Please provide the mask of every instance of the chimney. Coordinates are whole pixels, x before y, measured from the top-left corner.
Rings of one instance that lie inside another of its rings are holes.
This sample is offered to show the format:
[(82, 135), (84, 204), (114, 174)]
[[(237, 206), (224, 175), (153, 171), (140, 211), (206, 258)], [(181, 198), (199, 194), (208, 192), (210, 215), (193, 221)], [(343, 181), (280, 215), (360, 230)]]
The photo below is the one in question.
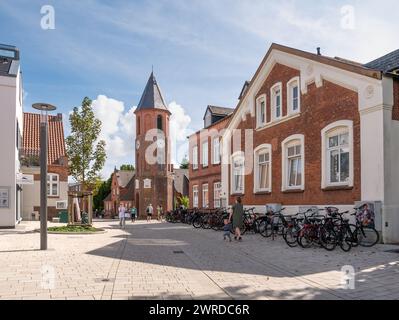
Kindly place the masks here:
[(58, 121), (61, 121), (62, 122), (63, 117), (62, 113), (58, 113), (57, 116)]
[(317, 55), (321, 56), (321, 48), (319, 47), (317, 47)]

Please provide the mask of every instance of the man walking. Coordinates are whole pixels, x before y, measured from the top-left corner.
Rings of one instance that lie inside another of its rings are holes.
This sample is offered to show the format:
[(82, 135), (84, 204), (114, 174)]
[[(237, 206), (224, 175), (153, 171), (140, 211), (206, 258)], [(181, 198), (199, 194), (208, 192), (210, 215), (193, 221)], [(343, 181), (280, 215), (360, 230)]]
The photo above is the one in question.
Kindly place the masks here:
[(154, 208), (153, 210), (152, 204), (149, 204), (149, 205), (146, 210), (147, 216), (147, 222), (151, 222), (153, 213)]

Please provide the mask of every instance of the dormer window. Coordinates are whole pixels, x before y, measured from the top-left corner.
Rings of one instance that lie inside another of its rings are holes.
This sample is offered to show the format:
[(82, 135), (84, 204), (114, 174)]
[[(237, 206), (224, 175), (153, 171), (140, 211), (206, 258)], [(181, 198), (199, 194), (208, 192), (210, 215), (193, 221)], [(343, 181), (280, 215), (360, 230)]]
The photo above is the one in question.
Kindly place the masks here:
[(279, 120), (282, 116), (282, 84), (278, 83), (271, 88), (271, 98), (272, 112), (272, 116), (274, 120)]
[(212, 125), (212, 114), (209, 109), (208, 109), (204, 118), (204, 127), (206, 128)]

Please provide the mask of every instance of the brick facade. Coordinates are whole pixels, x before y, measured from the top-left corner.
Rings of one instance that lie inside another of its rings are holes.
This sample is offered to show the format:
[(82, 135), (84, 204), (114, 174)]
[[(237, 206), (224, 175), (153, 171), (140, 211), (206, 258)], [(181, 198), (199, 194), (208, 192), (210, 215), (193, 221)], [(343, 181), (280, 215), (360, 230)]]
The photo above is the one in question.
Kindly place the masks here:
[[(204, 131), (200, 131), (189, 137), (189, 144), (190, 160), (189, 175), (190, 179), (189, 188), (190, 207), (193, 207), (193, 186), (198, 186), (198, 203), (200, 208), (202, 208), (203, 200), (202, 191), (202, 187), (204, 184), (208, 184), (208, 189), (209, 207), (214, 209), (214, 183), (221, 183), (221, 164), (213, 164), (213, 141), (212, 131), (219, 132), (226, 127), (230, 117), (228, 116), (207, 128), (210, 134), (204, 137), (200, 136)], [(207, 141), (208, 143), (208, 167), (202, 167), (202, 144)], [(192, 151), (194, 146), (198, 146), (198, 169), (193, 169)]]
[[(136, 162), (137, 166), (136, 177), (139, 182), (139, 189), (135, 189), (135, 204), (138, 210), (139, 217), (144, 218), (146, 215), (146, 208), (150, 203), (155, 210), (160, 204), (166, 212), (173, 209), (173, 167), (170, 162), (170, 153), (169, 128), (170, 112), (166, 110), (156, 109), (143, 109), (136, 112), (136, 147)], [(146, 141), (146, 135), (149, 130), (156, 129), (158, 116), (162, 117), (162, 124), (165, 140), (165, 164), (151, 164), (146, 159), (146, 153), (155, 141)], [(147, 179), (151, 181), (151, 188), (144, 188), (144, 181)]]
[[(351, 204), (361, 199), (360, 170), (360, 117), (358, 109), (358, 93), (324, 80), (322, 86), (318, 89), (314, 83), (308, 87), (308, 92), (301, 96), (301, 111), (300, 115), (289, 120), (258, 131), (254, 130), (254, 148), (262, 144), (272, 144), (272, 178), (271, 183), (272, 189), (270, 193), (254, 194), (254, 173), (245, 176), (245, 192), (242, 196), (244, 204), (253, 205), (264, 205), (268, 203), (280, 203), (284, 205), (306, 205), (327, 204), (336, 205)], [(350, 188), (346, 187), (329, 190), (321, 190), (321, 132), (327, 125), (340, 120), (353, 120), (354, 170), (354, 186)], [(283, 140), (294, 134), (304, 134), (305, 156), (304, 174), (305, 180), (305, 189), (297, 192), (282, 192), (282, 149), (281, 144)], [(299, 71), (282, 65), (276, 64), (261, 88), (256, 98), (266, 93), (267, 119), (270, 119), (270, 88), (278, 82), (282, 82), (283, 105), (282, 103), (283, 116), (287, 115), (287, 82), (294, 77), (299, 75)], [(237, 129), (251, 129), (256, 128), (256, 117), (247, 116), (246, 120), (241, 122)], [(235, 196), (230, 196), (230, 204), (234, 201)], [(242, 146), (244, 146), (244, 133), (242, 132)], [(239, 150), (233, 150), (233, 144), (231, 146), (232, 153)]]

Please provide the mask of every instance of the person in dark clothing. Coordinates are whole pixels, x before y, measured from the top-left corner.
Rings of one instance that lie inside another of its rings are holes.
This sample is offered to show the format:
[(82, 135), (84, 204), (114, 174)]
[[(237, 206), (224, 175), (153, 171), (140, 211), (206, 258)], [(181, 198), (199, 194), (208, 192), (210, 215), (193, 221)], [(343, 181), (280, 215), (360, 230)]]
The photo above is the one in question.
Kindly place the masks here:
[(243, 228), (244, 220), (244, 209), (242, 203), (241, 197), (237, 197), (236, 202), (233, 206), (231, 211), (229, 220), (232, 221), (233, 225), (233, 229), (235, 230), (235, 234), (234, 239), (240, 241), (242, 240), (241, 233), (241, 229)]

